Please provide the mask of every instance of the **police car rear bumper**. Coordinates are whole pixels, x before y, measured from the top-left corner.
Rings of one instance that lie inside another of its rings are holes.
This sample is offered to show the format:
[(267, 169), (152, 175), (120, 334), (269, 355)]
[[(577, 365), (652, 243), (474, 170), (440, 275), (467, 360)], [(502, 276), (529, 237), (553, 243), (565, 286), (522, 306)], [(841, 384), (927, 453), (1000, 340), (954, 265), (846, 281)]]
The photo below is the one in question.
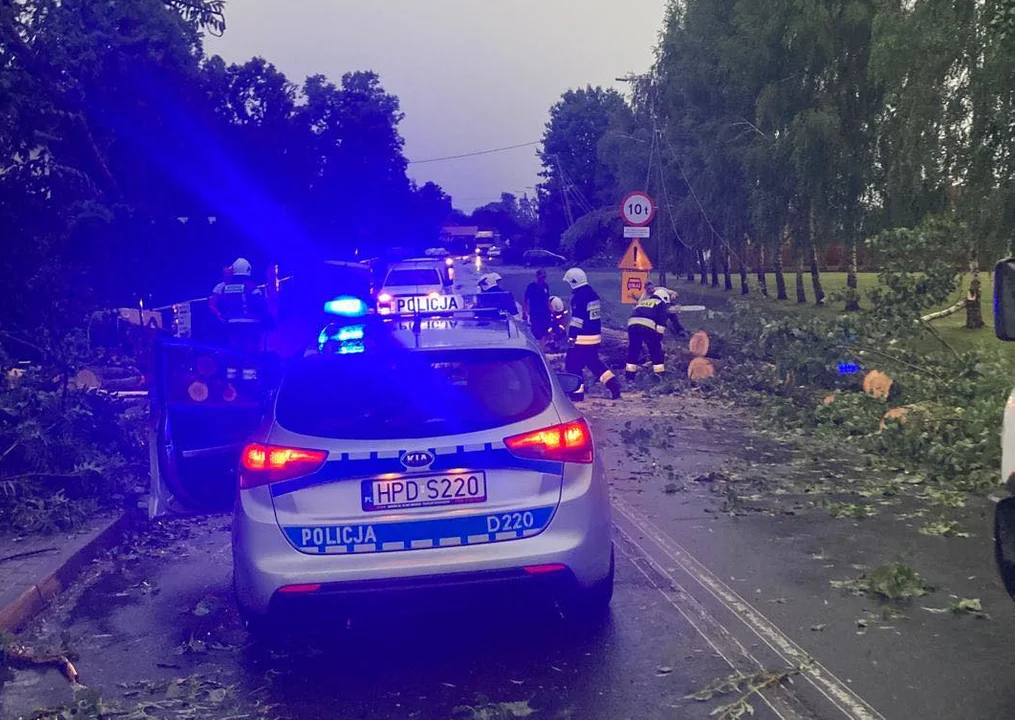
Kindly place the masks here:
[(335, 596), (410, 589), (414, 586), (495, 585), (517, 580), (519, 585), (566, 585), (579, 588), (589, 588), (609, 575), (612, 548), (610, 508), (606, 483), (597, 462), (595, 474), (590, 466), (569, 466), (560, 504), (547, 528), (536, 536), (495, 543), (363, 554), (308, 555), (293, 549), (276, 523), (263, 522), (239, 510), (233, 520), (234, 581), (238, 600), (247, 614), (262, 615), (288, 604), (284, 601), (296, 599), (291, 593), (279, 593), (280, 588), (321, 585), (307, 594)]

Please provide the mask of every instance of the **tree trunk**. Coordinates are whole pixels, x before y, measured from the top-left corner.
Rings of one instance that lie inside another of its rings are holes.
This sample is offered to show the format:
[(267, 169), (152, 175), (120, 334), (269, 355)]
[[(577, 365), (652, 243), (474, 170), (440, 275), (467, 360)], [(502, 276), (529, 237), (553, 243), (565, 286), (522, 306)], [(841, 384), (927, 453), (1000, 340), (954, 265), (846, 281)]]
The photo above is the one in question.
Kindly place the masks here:
[(979, 274), (978, 258), (975, 253), (971, 255), (969, 265), (970, 277), (969, 288), (965, 304), (966, 308), (966, 329), (978, 329), (984, 326), (984, 322), (982, 317), (981, 294), (981, 284)]
[(765, 251), (763, 245), (759, 245), (759, 253), (757, 269), (757, 277), (761, 293), (763, 297), (768, 297), (768, 293), (765, 264)]
[(847, 274), (847, 287), (845, 309), (846, 312), (856, 312), (860, 310), (858, 284), (858, 253), (856, 239), (851, 243), (850, 250), (850, 257)]
[(741, 285), (741, 294), (745, 295), (749, 294), (748, 275), (748, 269), (746, 261), (750, 251), (750, 239), (745, 236), (745, 240), (743, 252), (738, 262)]
[(731, 275), (730, 260), (730, 256), (728, 248), (724, 247), (722, 251), (722, 262), (724, 278), (724, 288), (727, 292), (732, 291), (733, 287)]
[(777, 300), (783, 301), (788, 299), (788, 295), (783, 266), (783, 250), (785, 246), (785, 240), (781, 236), (778, 242), (777, 242), (773, 261), (774, 265), (774, 272), (776, 277), (777, 293)]
[(719, 262), (718, 253), (716, 249), (714, 239), (713, 242), (710, 256), (711, 264), (711, 287), (716, 289), (719, 285), (718, 272), (718, 264)]
[(799, 259), (798, 266), (796, 272), (796, 300), (798, 304), (803, 304), (807, 302), (805, 291), (804, 277), (805, 267), (805, 262), (802, 254)]
[(707, 267), (704, 250), (700, 248), (698, 250), (698, 257), (700, 273), (700, 285), (707, 285)]
[(825, 294), (822, 287), (819, 270), (817, 250), (816, 246), (813, 241), (810, 248), (810, 270), (815, 298), (815, 305), (820, 306), (824, 305)]

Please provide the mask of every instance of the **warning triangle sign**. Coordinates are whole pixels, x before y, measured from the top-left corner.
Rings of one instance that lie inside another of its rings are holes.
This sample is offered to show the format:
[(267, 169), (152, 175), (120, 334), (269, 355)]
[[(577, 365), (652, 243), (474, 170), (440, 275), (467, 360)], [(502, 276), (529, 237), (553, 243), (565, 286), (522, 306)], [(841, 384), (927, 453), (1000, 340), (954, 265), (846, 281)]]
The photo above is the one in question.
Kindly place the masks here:
[(636, 238), (631, 241), (617, 268), (627, 270), (636, 270), (647, 271), (651, 270), (653, 266), (639, 240)]

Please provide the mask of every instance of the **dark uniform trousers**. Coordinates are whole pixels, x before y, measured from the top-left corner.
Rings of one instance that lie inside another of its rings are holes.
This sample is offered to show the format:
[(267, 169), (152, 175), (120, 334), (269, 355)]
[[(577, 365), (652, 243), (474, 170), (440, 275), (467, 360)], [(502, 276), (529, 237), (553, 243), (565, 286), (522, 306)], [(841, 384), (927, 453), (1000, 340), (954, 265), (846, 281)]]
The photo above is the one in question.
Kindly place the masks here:
[(642, 347), (646, 346), (653, 365), (653, 371), (657, 376), (665, 372), (663, 341), (663, 335), (656, 330), (644, 325), (628, 325), (628, 353), (625, 371), (628, 379), (634, 379), (639, 366), (642, 354)]
[[(600, 344), (588, 345), (576, 344), (569, 348), (565, 357), (565, 368), (568, 373), (584, 377), (584, 371), (587, 367), (592, 374), (598, 378), (600, 382), (606, 385), (613, 391), (613, 386), (618, 383), (614, 374), (606, 365), (599, 356)], [(571, 400), (584, 400), (584, 381), (577, 391), (571, 394)]]

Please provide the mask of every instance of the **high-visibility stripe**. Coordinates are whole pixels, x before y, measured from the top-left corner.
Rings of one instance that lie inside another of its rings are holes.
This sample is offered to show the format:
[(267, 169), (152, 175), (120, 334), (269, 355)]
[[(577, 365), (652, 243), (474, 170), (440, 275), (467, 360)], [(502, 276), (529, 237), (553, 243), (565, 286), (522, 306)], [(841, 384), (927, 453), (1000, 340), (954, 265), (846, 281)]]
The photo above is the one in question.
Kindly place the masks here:
[(661, 335), (665, 334), (665, 327), (662, 325), (657, 325), (656, 327), (656, 331)]
[(612, 371), (608, 369), (601, 375), (599, 379), (601, 383), (606, 383), (613, 379), (614, 379), (615, 375)]
[(665, 365), (663, 364), (657, 364), (653, 365), (653, 372), (657, 373), (661, 373), (665, 372)]
[(628, 321), (628, 327), (636, 326), (637, 325), (647, 327), (654, 330), (657, 330), (657, 325), (652, 319), (641, 317), (631, 317)]
[(587, 346), (592, 345), (597, 345), (601, 344), (602, 336), (597, 334), (598, 335), (578, 335), (575, 340), (575, 345), (583, 345)]
[(572, 316), (569, 323), (570, 327), (583, 328), (584, 326), (584, 319)]
[(626, 372), (628, 372), (633, 373), (638, 371), (639, 367), (638, 365), (628, 363), (625, 368)]

